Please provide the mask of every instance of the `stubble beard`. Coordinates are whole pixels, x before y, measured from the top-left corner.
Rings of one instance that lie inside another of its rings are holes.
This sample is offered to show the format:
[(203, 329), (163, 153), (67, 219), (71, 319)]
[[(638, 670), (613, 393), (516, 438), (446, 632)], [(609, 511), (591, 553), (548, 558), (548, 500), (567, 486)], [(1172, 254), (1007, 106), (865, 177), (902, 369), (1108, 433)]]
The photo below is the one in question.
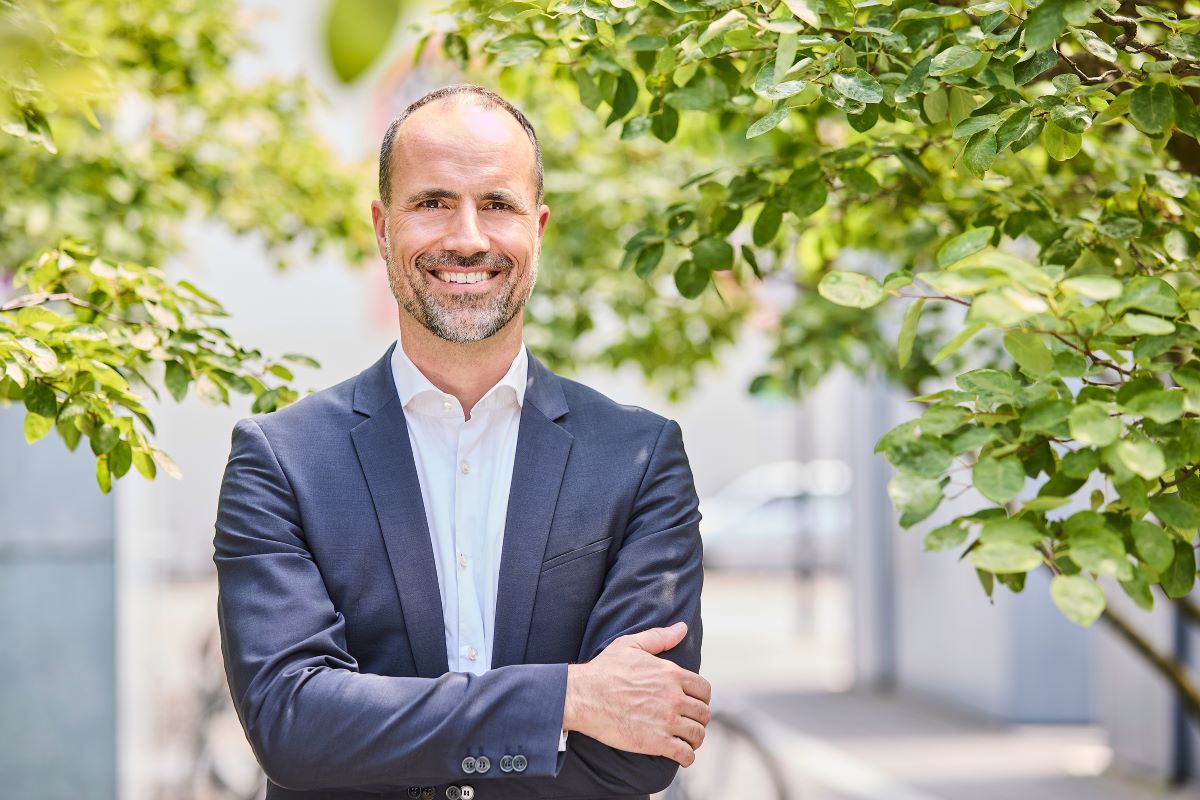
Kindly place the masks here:
[[(419, 256), (414, 262), (415, 270), (401, 270), (395, 262), (388, 239), (385, 235), (386, 264), (390, 289), (399, 305), (431, 333), (447, 342), (460, 343), (481, 341), (495, 335), (523, 310), (537, 281), (539, 259), (536, 251), (530, 265), (528, 286), (523, 289), (518, 280), (511, 279), (515, 268), (511, 260), (500, 254), (489, 252), (467, 257), (445, 252)], [(437, 267), (469, 268), (483, 266), (500, 273), (504, 280), (503, 286), (487, 294), (461, 293), (435, 293), (422, 274)]]

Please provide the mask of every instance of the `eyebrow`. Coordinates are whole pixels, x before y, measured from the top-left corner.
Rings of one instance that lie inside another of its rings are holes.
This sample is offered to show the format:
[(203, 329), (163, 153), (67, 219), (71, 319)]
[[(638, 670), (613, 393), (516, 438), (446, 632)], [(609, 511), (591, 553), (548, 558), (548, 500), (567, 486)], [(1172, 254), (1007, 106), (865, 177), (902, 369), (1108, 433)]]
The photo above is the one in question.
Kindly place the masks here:
[[(422, 202), (433, 199), (444, 199), (457, 201), (461, 199), (461, 194), (451, 190), (439, 188), (432, 188), (419, 191), (409, 196), (406, 201), (406, 205), (416, 205)], [(519, 213), (527, 213), (527, 206), (513, 193), (506, 190), (492, 190), (476, 196), (478, 200), (488, 202), (496, 201), (505, 203), (511, 206)]]

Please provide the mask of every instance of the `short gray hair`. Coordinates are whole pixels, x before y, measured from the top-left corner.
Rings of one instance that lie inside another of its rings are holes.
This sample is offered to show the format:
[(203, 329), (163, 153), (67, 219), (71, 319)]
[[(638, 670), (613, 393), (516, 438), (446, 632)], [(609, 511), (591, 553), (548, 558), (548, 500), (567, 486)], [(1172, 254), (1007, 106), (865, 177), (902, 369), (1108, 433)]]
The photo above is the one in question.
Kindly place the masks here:
[(525, 131), (533, 146), (536, 165), (536, 202), (540, 206), (544, 199), (544, 174), (542, 156), (536, 133), (528, 118), (518, 109), (495, 92), (475, 84), (454, 84), (431, 91), (411, 104), (391, 122), (383, 138), (379, 154), (378, 183), (380, 198), (385, 206), (389, 205), (391, 197), (391, 172), (392, 150), (399, 128), (407, 118), (424, 105), (447, 98), (467, 97), (486, 109), (498, 107), (503, 109), (515, 118)]

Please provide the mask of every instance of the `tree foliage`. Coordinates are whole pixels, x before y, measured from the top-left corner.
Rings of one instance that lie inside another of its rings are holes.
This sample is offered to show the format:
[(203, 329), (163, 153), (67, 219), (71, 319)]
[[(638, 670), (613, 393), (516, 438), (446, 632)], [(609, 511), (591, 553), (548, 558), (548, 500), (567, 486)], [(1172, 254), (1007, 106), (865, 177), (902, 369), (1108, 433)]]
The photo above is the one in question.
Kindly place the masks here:
[(25, 438), (32, 443), (54, 429), (72, 450), (85, 438), (97, 458), (97, 481), (104, 492), (133, 466), (145, 477), (178, 472), (167, 455), (152, 445), (153, 422), (144, 402), (162, 390), (178, 401), (192, 391), (207, 402), (228, 403), (231, 392), (253, 396), (255, 411), (269, 411), (296, 398), (289, 366), (235, 342), (218, 324), (225, 313), (220, 303), (189, 282), (169, 280), (161, 266), (180, 247), (183, 222), (210, 217), (234, 232), (257, 234), (284, 261), (299, 248), (341, 247), (354, 262), (369, 252), (371, 232), (359, 210), (365, 208), (363, 172), (342, 169), (310, 127), (307, 90), (298, 82), (238, 83), (232, 71), (235, 58), (251, 47), (230, 1), (202, 0), (186, 3), (7, 0), (0, 2), (0, 168), (6, 176), (0, 227), (0, 282), (12, 289), (0, 305), (0, 399), (25, 404)]
[(1200, 23), (1189, 6), (1120, 4), (1114, 0), (991, 1), (978, 3), (672, 0), (463, 2), (452, 5), (453, 24), (441, 40), (447, 55), (470, 67), (502, 70), (530, 108), (565, 86), (632, 147), (658, 147), (666, 164), (688, 153), (707, 156), (705, 173), (687, 179), (626, 238), (624, 267), (653, 282), (668, 274), (681, 296), (751, 293), (763, 285), (787, 285), (796, 299), (778, 316), (775, 351), (755, 390), (801, 392), (837, 363), (878, 370), (918, 393), (925, 410), (886, 433), (877, 449), (897, 470), (888, 490), (907, 528), (929, 517), (947, 497), (974, 491), (980, 507), (927, 534), (928, 549), (961, 549), (990, 594), (996, 581), (1018, 592), (1031, 569), (1052, 569), (1051, 597), (1071, 620), (1090, 625), (1106, 608), (1098, 578), (1114, 578), (1138, 606), (1152, 607), (1155, 587), (1171, 599), (1187, 596), (1196, 578), (1194, 549), (1200, 522), (1200, 393), (1200, 290), (1197, 286), (1198, 222)]

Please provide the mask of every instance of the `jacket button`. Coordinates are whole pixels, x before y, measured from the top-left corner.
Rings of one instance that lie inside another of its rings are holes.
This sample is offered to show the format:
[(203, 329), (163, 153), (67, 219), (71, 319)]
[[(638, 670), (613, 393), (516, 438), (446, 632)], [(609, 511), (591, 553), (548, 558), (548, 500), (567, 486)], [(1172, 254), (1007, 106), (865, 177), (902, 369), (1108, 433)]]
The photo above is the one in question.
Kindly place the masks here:
[(526, 757), (520, 754), (518, 754), (513, 756), (512, 767), (515, 772), (524, 772), (528, 764)]
[(477, 759), (471, 756), (467, 756), (463, 760), (461, 764), (462, 771), (465, 773), (470, 774), (475, 772), (477, 768)]
[(448, 800), (461, 800), (462, 794), (460, 787), (455, 785), (449, 785), (445, 791), (445, 795)]
[(464, 784), (461, 788), (461, 800), (473, 800), (475, 793), (473, 787)]
[(501, 757), (499, 764), (500, 770), (505, 773), (510, 773), (513, 769), (513, 756), (506, 754)]
[(421, 788), (421, 796), (422, 800), (433, 800), (436, 793), (435, 788), (430, 786), (426, 786)]
[(408, 797), (416, 799), (420, 797), (421, 793), (421, 787), (409, 787), (407, 791)]
[(489, 771), (491, 763), (487, 756), (478, 756), (475, 761), (475, 773), (485, 773)]

